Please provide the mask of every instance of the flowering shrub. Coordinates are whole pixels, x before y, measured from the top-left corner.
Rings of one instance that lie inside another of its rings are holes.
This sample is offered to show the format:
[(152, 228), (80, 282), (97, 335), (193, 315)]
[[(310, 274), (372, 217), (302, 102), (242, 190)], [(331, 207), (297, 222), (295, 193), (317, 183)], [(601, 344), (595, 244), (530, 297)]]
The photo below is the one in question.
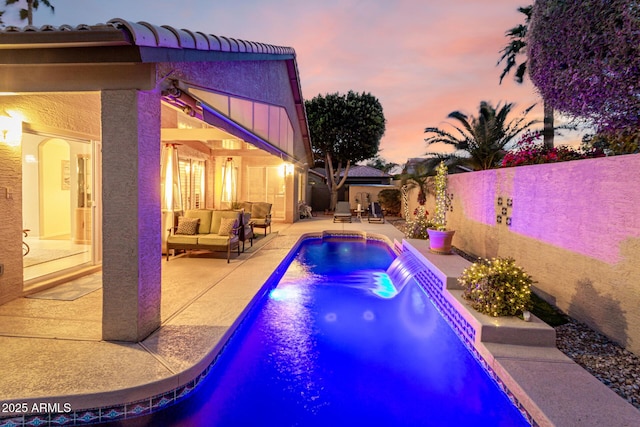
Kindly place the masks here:
[(427, 229), (433, 227), (433, 222), (428, 219), (429, 212), (425, 208), (424, 206), (418, 206), (414, 211), (414, 219), (406, 222), (406, 228), (405, 233), (407, 238), (424, 239), (429, 239)]
[(464, 270), (458, 281), (464, 288), (463, 297), (470, 302), (472, 307), (480, 312), (494, 317), (519, 315), (532, 307), (530, 288), (533, 282), (532, 278), (520, 267), (515, 265), (514, 258), (493, 258), (478, 261)]
[(599, 127), (619, 128), (637, 127), (640, 123), (640, 45), (640, 6), (637, 0), (599, 0), (577, 1), (555, 0), (535, 0), (527, 35), (527, 46), (528, 64), (531, 79), (545, 101), (555, 109), (573, 116), (590, 119)]
[(572, 148), (563, 146), (550, 148), (538, 142), (541, 136), (539, 132), (530, 132), (526, 131), (518, 142), (515, 149), (505, 154), (501, 164), (502, 167), (508, 167), (575, 160), (580, 159), (597, 157), (601, 157), (605, 155), (602, 149), (598, 148), (592, 148), (586, 151), (576, 150)]

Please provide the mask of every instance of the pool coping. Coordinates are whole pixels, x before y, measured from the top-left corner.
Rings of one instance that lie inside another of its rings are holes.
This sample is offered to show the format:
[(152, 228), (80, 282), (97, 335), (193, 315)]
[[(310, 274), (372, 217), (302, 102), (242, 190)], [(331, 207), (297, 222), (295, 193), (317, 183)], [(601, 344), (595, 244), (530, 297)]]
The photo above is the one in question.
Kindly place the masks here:
[[(492, 318), (476, 311), (462, 297), (462, 290), (457, 284), (457, 279), (470, 262), (455, 254), (447, 255), (431, 253), (423, 240), (407, 239), (402, 242), (401, 249), (419, 258), (430, 272), (424, 275), (417, 274), (417, 281), (433, 299), (435, 304), (462, 340), (519, 408), (526, 414), (532, 425), (546, 426), (603, 425), (611, 426), (640, 426), (640, 411), (630, 404), (561, 352), (555, 345), (555, 330), (533, 315), (530, 323), (515, 317)], [(455, 313), (448, 312), (449, 308), (453, 308)]]

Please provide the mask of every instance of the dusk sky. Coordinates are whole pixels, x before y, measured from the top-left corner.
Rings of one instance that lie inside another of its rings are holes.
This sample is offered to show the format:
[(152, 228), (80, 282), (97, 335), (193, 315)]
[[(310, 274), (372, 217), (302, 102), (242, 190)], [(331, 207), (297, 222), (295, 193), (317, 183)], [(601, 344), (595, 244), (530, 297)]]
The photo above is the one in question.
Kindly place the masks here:
[[(381, 143), (381, 156), (388, 161), (403, 164), (408, 158), (422, 156), (426, 151), (424, 128), (428, 126), (445, 126), (446, 116), (455, 109), (475, 116), (482, 99), (494, 104), (514, 101), (517, 111), (538, 102), (531, 118), (542, 116), (542, 106), (534, 87), (528, 79), (520, 86), (508, 75), (500, 86), (499, 77), (503, 67), (495, 65), (506, 42), (505, 31), (522, 22), (524, 17), (516, 8), (532, 3), (525, 0), (458, 0), (438, 1), (416, 0), (163, 0), (50, 0), (55, 8), (55, 14), (43, 6), (34, 14), (34, 25), (90, 24), (103, 23), (113, 18), (138, 21), (295, 48), (303, 93), (306, 100), (323, 93), (369, 92), (381, 101), (387, 121), (387, 129)], [(6, 24), (25, 26), (16, 22), (17, 8), (9, 7), (3, 18)]]

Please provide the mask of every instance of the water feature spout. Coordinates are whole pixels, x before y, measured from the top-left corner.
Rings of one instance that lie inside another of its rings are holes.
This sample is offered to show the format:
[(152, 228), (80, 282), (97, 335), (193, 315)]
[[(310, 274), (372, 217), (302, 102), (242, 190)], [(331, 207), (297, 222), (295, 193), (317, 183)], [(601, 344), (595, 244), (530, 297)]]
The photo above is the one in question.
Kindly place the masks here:
[(403, 288), (414, 278), (417, 273), (425, 269), (425, 267), (415, 256), (408, 252), (401, 252), (395, 259), (387, 269), (387, 274), (390, 278), (395, 288), (397, 293), (400, 293)]

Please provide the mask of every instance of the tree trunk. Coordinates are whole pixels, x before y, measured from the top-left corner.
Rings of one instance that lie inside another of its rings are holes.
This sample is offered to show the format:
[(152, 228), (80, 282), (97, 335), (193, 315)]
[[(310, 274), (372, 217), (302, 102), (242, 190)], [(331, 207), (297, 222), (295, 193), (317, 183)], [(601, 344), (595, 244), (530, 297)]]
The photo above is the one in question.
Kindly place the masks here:
[(27, 17), (28, 25), (33, 25), (33, 0), (28, 0), (27, 3)]
[(338, 198), (338, 188), (334, 187), (332, 187), (331, 190), (330, 204), (330, 208), (333, 212), (334, 211), (337, 204)]
[(340, 172), (342, 167), (340, 162), (338, 163), (338, 167), (336, 171), (334, 171), (333, 166), (331, 155), (328, 152), (325, 157), (325, 169), (327, 176), (327, 184), (331, 193), (330, 204), (330, 210), (335, 210), (337, 203), (338, 195), (338, 191), (344, 184), (346, 180), (350, 166), (350, 159), (347, 163), (343, 177), (337, 184), (335, 175), (340, 176)]
[(543, 141), (545, 147), (550, 148), (554, 148), (554, 109), (545, 101), (543, 101), (544, 115)]

